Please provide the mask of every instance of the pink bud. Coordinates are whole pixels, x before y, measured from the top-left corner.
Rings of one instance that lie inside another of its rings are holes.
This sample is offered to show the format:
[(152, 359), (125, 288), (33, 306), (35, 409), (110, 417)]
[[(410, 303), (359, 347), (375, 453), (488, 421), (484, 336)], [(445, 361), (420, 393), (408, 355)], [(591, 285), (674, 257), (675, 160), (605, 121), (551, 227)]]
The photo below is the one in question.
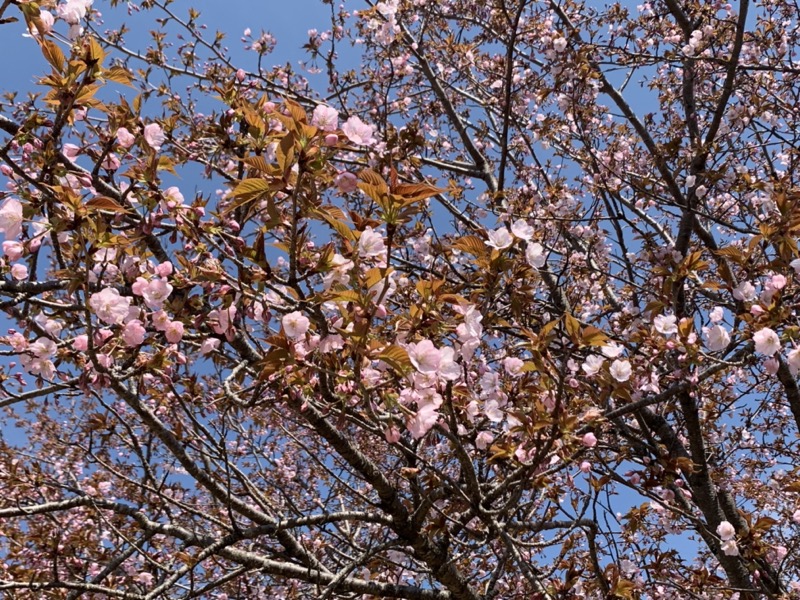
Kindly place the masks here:
[(239, 82), (243, 82), (246, 78), (246, 74), (244, 70), (240, 68), (241, 69), (238, 69), (235, 76), (237, 81)]
[(385, 430), (385, 437), (387, 441), (392, 444), (397, 443), (400, 439), (400, 432), (396, 427), (392, 426)]
[(778, 372), (779, 368), (779, 361), (773, 357), (768, 359), (764, 363), (764, 367), (766, 372), (770, 375), (774, 375)]
[(173, 270), (173, 265), (169, 262), (163, 262), (158, 265), (155, 270), (157, 275), (161, 277), (167, 277), (172, 274)]
[(589, 448), (594, 447), (597, 443), (597, 438), (592, 432), (588, 432), (583, 436), (582, 441), (583, 445)]

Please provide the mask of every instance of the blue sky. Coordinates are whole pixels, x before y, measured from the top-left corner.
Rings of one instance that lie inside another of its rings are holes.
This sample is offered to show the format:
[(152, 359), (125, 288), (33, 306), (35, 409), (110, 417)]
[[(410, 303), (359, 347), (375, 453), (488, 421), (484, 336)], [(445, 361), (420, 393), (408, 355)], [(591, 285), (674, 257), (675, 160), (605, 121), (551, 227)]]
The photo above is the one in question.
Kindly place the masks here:
[[(274, 53), (266, 58), (265, 66), (290, 62), (296, 64), (305, 57), (301, 47), (308, 39), (308, 29), (329, 30), (330, 8), (319, 0), (269, 0), (258, 2), (251, 0), (178, 0), (169, 7), (180, 17), (186, 17), (190, 7), (200, 11), (201, 15), (197, 22), (208, 24), (209, 30), (217, 30), (227, 33), (226, 41), (235, 59), (239, 58), (245, 68), (254, 66), (255, 55), (245, 53), (240, 38), (245, 28), (250, 28), (255, 35), (263, 29), (269, 32), (277, 39), (278, 43)], [(0, 56), (13, 57), (13, 60), (5, 60), (0, 81), (0, 91), (16, 90), (25, 91), (35, 89), (35, 78), (48, 70), (45, 62), (33, 41), (20, 39), (27, 30), (22, 22), (3, 25), (0, 31)], [(148, 37), (147, 32), (155, 27), (153, 20), (157, 15), (157, 11), (146, 11), (125, 19), (132, 31), (127, 37), (132, 48), (143, 50)], [(109, 26), (125, 15), (124, 2), (114, 10), (109, 9), (108, 1), (95, 0), (93, 8), (103, 13), (107, 12)], [(60, 31), (65, 28), (57, 24), (56, 29)], [(138, 47), (132, 42), (143, 41)]]

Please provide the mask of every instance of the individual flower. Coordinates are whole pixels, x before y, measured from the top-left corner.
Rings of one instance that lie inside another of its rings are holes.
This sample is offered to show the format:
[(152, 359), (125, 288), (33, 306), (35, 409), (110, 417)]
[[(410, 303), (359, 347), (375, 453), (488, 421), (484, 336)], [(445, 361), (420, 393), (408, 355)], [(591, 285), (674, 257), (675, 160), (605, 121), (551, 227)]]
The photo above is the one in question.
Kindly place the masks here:
[(619, 382), (625, 382), (631, 377), (632, 369), (629, 361), (625, 360), (615, 360), (611, 365), (609, 371), (612, 377)]
[(295, 311), (284, 315), (281, 322), (286, 336), (292, 339), (298, 339), (304, 336), (309, 329), (310, 325), (309, 319), (299, 311)]
[(716, 529), (717, 534), (722, 541), (727, 541), (732, 539), (736, 536), (736, 531), (734, 527), (730, 522), (726, 521), (722, 521)]
[(79, 352), (84, 352), (88, 350), (88, 335), (84, 334), (81, 334), (76, 336), (73, 340), (72, 345), (73, 349)]
[(509, 376), (514, 377), (519, 377), (522, 373), (522, 369), (524, 365), (524, 361), (516, 357), (506, 357), (503, 361), (503, 366), (505, 371)]
[(455, 361), (455, 350), (451, 347), (448, 346), (440, 349), (440, 364), (438, 373), (441, 378), (448, 381), (455, 381), (462, 375), (462, 367)]
[(358, 179), (353, 173), (347, 172), (342, 172), (337, 175), (334, 181), (338, 189), (342, 193), (352, 193), (358, 189)]
[(142, 289), (141, 294), (147, 306), (152, 310), (161, 310), (165, 301), (167, 300), (173, 290), (173, 286), (163, 279), (159, 278), (154, 278), (148, 282), (146, 286)]
[(743, 281), (733, 289), (733, 294), (734, 298), (741, 301), (752, 302), (757, 296), (755, 287), (749, 281)]
[(3, 252), (10, 261), (15, 261), (20, 259), (24, 254), (25, 249), (23, 244), (20, 242), (12, 240), (7, 240), (2, 243)]
[(8, 198), (0, 208), (0, 231), (5, 234), (6, 239), (13, 239), (18, 237), (22, 233), (23, 213), (22, 204), (14, 198)]
[(383, 237), (380, 233), (375, 231), (370, 227), (366, 227), (359, 237), (359, 255), (362, 257), (374, 257), (381, 256), (386, 253), (386, 248)]
[(66, 3), (56, 6), (57, 16), (68, 24), (73, 25), (79, 24), (86, 16), (88, 10), (91, 5), (93, 0), (68, 0)]
[(144, 342), (146, 331), (141, 321), (137, 319), (132, 319), (126, 323), (121, 333), (121, 336), (126, 345), (130, 347), (136, 347), (140, 345)]
[(170, 321), (167, 326), (164, 332), (166, 338), (169, 343), (178, 343), (182, 339), (184, 332), (184, 326), (182, 322), (178, 321)]
[(355, 144), (359, 145), (368, 146), (374, 145), (376, 141), (374, 137), (374, 129), (372, 125), (365, 124), (358, 116), (352, 116), (342, 125), (342, 131), (349, 140)]
[(558, 37), (553, 40), (553, 47), (556, 52), (560, 53), (565, 51), (567, 47), (567, 40), (562, 37)]
[(616, 343), (611, 343), (607, 344), (601, 348), (602, 354), (608, 358), (615, 358), (621, 355), (624, 350), (624, 347)]
[(767, 356), (771, 356), (781, 349), (781, 342), (776, 332), (769, 328), (764, 328), (753, 334), (753, 339), (756, 351)]
[(425, 339), (415, 343), (409, 344), (407, 349), (410, 360), (413, 366), (421, 373), (434, 373), (439, 370), (441, 361), (441, 353), (433, 344), (430, 340)]
[(73, 161), (80, 155), (81, 149), (80, 147), (74, 144), (69, 143), (65, 143), (62, 148), (62, 152), (66, 158)]
[(526, 259), (529, 265), (538, 269), (543, 267), (546, 263), (546, 257), (544, 253), (544, 249), (542, 245), (538, 243), (529, 243), (526, 249)]
[(324, 105), (318, 105), (313, 112), (311, 124), (324, 131), (335, 131), (338, 126), (338, 122), (339, 114), (337, 110), (331, 107)]
[(26, 265), (19, 263), (15, 263), (11, 268), (11, 274), (13, 278), (19, 281), (23, 280), (28, 278), (28, 268)]
[(158, 151), (166, 140), (166, 136), (161, 126), (157, 123), (152, 123), (144, 126), (144, 138), (147, 144), (156, 151)]
[(768, 284), (772, 289), (779, 290), (784, 288), (787, 282), (786, 277), (781, 274), (774, 274), (769, 280)]
[(780, 367), (780, 363), (777, 358), (774, 356), (769, 358), (764, 361), (764, 367), (765, 371), (768, 375), (772, 376), (776, 375)]
[(677, 318), (673, 315), (657, 315), (653, 320), (653, 325), (655, 330), (663, 335), (668, 336), (678, 333)]
[(123, 297), (115, 288), (105, 288), (99, 292), (91, 295), (89, 302), (90, 307), (101, 321), (107, 324), (120, 324), (128, 317), (131, 301), (131, 297)]
[(517, 219), (511, 226), (511, 231), (514, 236), (527, 242), (530, 241), (534, 233), (533, 227), (528, 224), (526, 220), (522, 219)]
[(169, 211), (182, 207), (184, 204), (185, 199), (179, 188), (176, 186), (171, 186), (164, 190), (162, 195), (164, 199), (162, 205)]
[(130, 132), (126, 127), (122, 127), (117, 130), (116, 135), (116, 139), (119, 144), (122, 148), (128, 149), (134, 144), (135, 140), (135, 135)]
[(215, 338), (206, 338), (202, 343), (199, 350), (200, 354), (205, 356), (209, 354), (217, 349), (221, 343), (219, 339)]
[(588, 448), (593, 448), (597, 443), (597, 439), (594, 433), (590, 432), (585, 433), (581, 439), (583, 445)]
[(581, 366), (582, 369), (587, 375), (592, 376), (596, 375), (600, 370), (605, 362), (604, 358), (597, 355), (589, 355)]
[(722, 325), (717, 324), (709, 328), (704, 331), (705, 344), (708, 349), (715, 352), (724, 350), (729, 344), (731, 340), (730, 334), (728, 332)]
[(489, 239), (484, 243), (491, 247), (500, 250), (510, 247), (513, 243), (513, 237), (505, 227), (501, 227), (493, 231), (489, 231), (487, 234)]

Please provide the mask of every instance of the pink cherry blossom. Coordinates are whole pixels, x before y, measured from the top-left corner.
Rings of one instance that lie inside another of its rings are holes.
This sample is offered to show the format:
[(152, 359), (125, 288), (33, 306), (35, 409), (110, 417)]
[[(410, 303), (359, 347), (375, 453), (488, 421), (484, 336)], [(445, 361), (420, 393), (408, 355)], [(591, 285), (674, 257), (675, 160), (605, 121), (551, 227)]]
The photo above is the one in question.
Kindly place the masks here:
[(311, 124), (317, 127), (324, 131), (335, 131), (338, 126), (338, 122), (339, 114), (337, 110), (331, 107), (324, 105), (318, 105), (313, 112)]
[(546, 263), (546, 258), (543, 246), (537, 242), (532, 243), (528, 243), (525, 254), (526, 256), (526, 260), (531, 267), (538, 269), (543, 267)]
[(603, 357), (596, 355), (589, 355), (581, 366), (581, 368), (587, 375), (592, 376), (597, 374), (600, 370), (605, 362), (605, 360)]
[(25, 249), (23, 244), (17, 241), (11, 240), (7, 240), (2, 243), (3, 252), (8, 258), (9, 260), (14, 261), (19, 260), (24, 254)]
[(163, 262), (156, 266), (155, 271), (158, 276), (162, 277), (166, 277), (170, 276), (173, 272), (173, 267), (172, 263), (167, 261), (168, 262)]
[(80, 147), (74, 144), (69, 143), (65, 143), (62, 148), (62, 151), (65, 157), (70, 160), (74, 160), (80, 155), (81, 149)]
[(519, 377), (522, 373), (522, 369), (524, 365), (524, 361), (516, 357), (506, 357), (503, 361), (503, 366), (506, 373), (512, 377)]
[(755, 287), (749, 281), (742, 281), (733, 291), (733, 295), (737, 300), (749, 302), (754, 301), (757, 295)]
[(166, 140), (166, 136), (161, 126), (157, 123), (150, 123), (144, 127), (144, 138), (147, 144), (156, 151), (158, 151)]
[(199, 350), (200, 354), (205, 356), (213, 352), (218, 348), (221, 343), (219, 339), (215, 338), (206, 338), (202, 343)]
[(727, 330), (721, 325), (717, 324), (709, 328), (704, 331), (705, 345), (711, 351), (722, 351), (730, 344), (731, 338)]
[(284, 315), (281, 322), (286, 336), (292, 339), (298, 339), (304, 336), (309, 329), (310, 325), (310, 321), (300, 310)]
[(725, 313), (724, 308), (717, 306), (712, 309), (709, 314), (709, 318), (712, 323), (718, 323), (724, 319), (724, 315)]
[(376, 257), (384, 255), (386, 251), (386, 248), (383, 237), (379, 232), (374, 231), (371, 227), (367, 227), (361, 234), (359, 238), (359, 242), (358, 246), (359, 250), (359, 255), (362, 257)]
[(352, 116), (342, 125), (342, 131), (350, 141), (357, 145), (370, 146), (374, 145), (376, 141), (374, 137), (374, 129), (372, 125), (365, 124), (358, 116)]
[(62, 20), (71, 25), (76, 25), (86, 17), (88, 9), (92, 4), (92, 0), (67, 0), (65, 4), (60, 4), (56, 7), (57, 15)]
[(756, 351), (767, 356), (771, 356), (780, 350), (781, 346), (780, 340), (776, 332), (769, 328), (762, 328), (753, 335), (753, 343), (754, 341)]
[(487, 232), (488, 240), (484, 243), (491, 247), (500, 250), (510, 247), (513, 243), (513, 237), (505, 227), (501, 227), (495, 230), (491, 230)]
[(182, 338), (184, 334), (184, 326), (182, 322), (178, 321), (170, 321), (165, 328), (164, 333), (166, 338), (169, 343), (178, 343)]
[(116, 135), (116, 139), (118, 143), (122, 148), (127, 149), (133, 145), (135, 141), (135, 137), (126, 127), (122, 127), (117, 130)]
[(164, 202), (162, 205), (168, 211), (172, 211), (183, 206), (185, 200), (183, 195), (177, 186), (170, 186), (163, 192)]
[(6, 239), (15, 239), (22, 233), (23, 213), (23, 208), (21, 203), (14, 198), (8, 198), (0, 208), (0, 231), (5, 234)]
[(779, 290), (784, 288), (787, 282), (786, 277), (781, 274), (775, 274), (769, 280), (768, 284), (772, 289)]
[(28, 268), (26, 265), (19, 263), (15, 263), (11, 268), (11, 274), (14, 279), (18, 280), (23, 280), (28, 278)]
[(154, 278), (141, 290), (141, 294), (148, 308), (155, 310), (161, 310), (165, 301), (168, 299), (173, 290), (173, 286), (169, 284), (166, 280), (158, 278)]
[(209, 312), (208, 317), (211, 326), (215, 333), (220, 334), (224, 334), (232, 340), (233, 332), (233, 324), (237, 314), (237, 310), (235, 305), (231, 305), (226, 308), (215, 309)]
[(435, 424), (439, 417), (436, 406), (432, 404), (428, 404), (421, 407), (414, 416), (408, 421), (407, 426), (408, 430), (414, 439), (418, 439), (424, 436)]
[(456, 381), (462, 374), (462, 367), (455, 361), (455, 350), (451, 347), (447, 346), (440, 349), (440, 364), (438, 373), (441, 378), (447, 381)]
[(674, 335), (678, 332), (677, 319), (675, 315), (657, 315), (653, 320), (654, 329), (658, 332), (666, 336)]
[(153, 326), (156, 330), (164, 332), (171, 321), (171, 320), (168, 314), (163, 310), (158, 310), (151, 315), (151, 319)]
[(511, 231), (514, 236), (527, 242), (531, 240), (534, 234), (534, 228), (523, 219), (517, 219), (511, 226)]
[(582, 436), (582, 444), (588, 448), (593, 448), (597, 443), (597, 439), (594, 433), (588, 432)]
[(352, 193), (358, 189), (358, 180), (356, 176), (349, 172), (342, 172), (336, 176), (335, 180), (338, 190), (342, 193)]
[(401, 437), (399, 429), (396, 427), (392, 426), (388, 427), (384, 430), (384, 435), (387, 442), (391, 444), (394, 444), (400, 441)]
[(126, 323), (121, 333), (121, 336), (126, 345), (130, 347), (136, 347), (140, 345), (144, 342), (146, 331), (141, 321), (137, 319), (132, 319)]
[(129, 309), (132, 299), (129, 297), (124, 297), (114, 288), (106, 288), (101, 291), (92, 295), (89, 300), (89, 305), (101, 321), (108, 324), (121, 324), (129, 314)]
[(632, 369), (628, 360), (615, 360), (611, 365), (609, 371), (612, 377), (619, 382), (624, 382), (631, 378), (632, 373)]
[(723, 521), (717, 526), (716, 531), (721, 540), (726, 541), (733, 539), (736, 535), (736, 531), (734, 527), (729, 521)]
[(435, 373), (439, 370), (441, 359), (441, 353), (433, 344), (430, 340), (424, 339), (417, 343), (409, 344), (407, 349), (410, 360), (413, 366), (422, 373)]

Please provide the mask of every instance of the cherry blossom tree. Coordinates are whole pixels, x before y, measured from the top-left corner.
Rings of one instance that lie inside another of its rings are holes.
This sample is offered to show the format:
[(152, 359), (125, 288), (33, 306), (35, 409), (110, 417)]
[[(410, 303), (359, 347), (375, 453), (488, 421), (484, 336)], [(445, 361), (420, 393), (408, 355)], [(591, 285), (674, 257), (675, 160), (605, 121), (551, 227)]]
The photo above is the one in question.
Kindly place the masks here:
[[(273, 34), (248, 28), (238, 39), (207, 29), (202, 13), (179, 1), (10, 0), (0, 3), (2, 35), (18, 36), (19, 51), (47, 61), (33, 93), (6, 89), (0, 107), (2, 359), (0, 374), (0, 594), (9, 598), (239, 599), (264, 598), (547, 599), (787, 599), (800, 597), (799, 299), (800, 157), (800, 7), (788, 0), (654, 0), (640, 5), (569, 0), (355, 0), (331, 4), (328, 30), (310, 30), (303, 64), (271, 66)], [(151, 22), (149, 41), (125, 24), (129, 15)]]

